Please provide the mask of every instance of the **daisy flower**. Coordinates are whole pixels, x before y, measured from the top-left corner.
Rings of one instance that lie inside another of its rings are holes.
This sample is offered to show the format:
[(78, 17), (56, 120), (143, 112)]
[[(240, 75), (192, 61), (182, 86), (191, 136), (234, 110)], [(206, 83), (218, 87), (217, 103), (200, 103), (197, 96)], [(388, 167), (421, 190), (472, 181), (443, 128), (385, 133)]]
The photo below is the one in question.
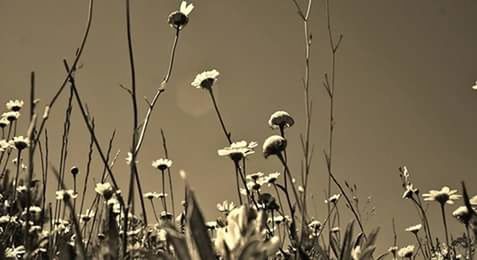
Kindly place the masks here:
[(168, 22), (170, 26), (178, 30), (184, 29), (182, 28), (187, 25), (189, 20), (189, 15), (192, 11), (194, 9), (194, 5), (192, 3), (188, 5), (186, 1), (182, 1), (179, 10), (171, 13), (168, 18)]
[(339, 194), (335, 194), (331, 196), (326, 200), (325, 199), (325, 203), (338, 203), (336, 202), (340, 199), (341, 195), (342, 194), (337, 193)]
[(281, 154), (282, 151), (286, 149), (287, 143), (286, 139), (281, 136), (277, 135), (272, 135), (266, 139), (263, 145), (263, 153), (265, 158), (266, 158), (271, 155), (276, 155)]
[(238, 141), (240, 142), (236, 142), (232, 143), (229, 147), (224, 147), (223, 149), (219, 149), (218, 151), (218, 155), (221, 156), (228, 156), (234, 161), (239, 161), (243, 158), (247, 157), (247, 156), (252, 154), (255, 153), (253, 149), (257, 146), (257, 143), (252, 141), (253, 142), (248, 143), (245, 141)]
[(0, 128), (4, 129), (5, 127), (9, 125), (10, 122), (7, 118), (3, 117), (1, 118), (0, 119)]
[(414, 252), (415, 248), (415, 246), (413, 245), (409, 245), (400, 249), (399, 249), (397, 253), (399, 257), (404, 258), (411, 258)]
[(237, 208), (236, 207), (233, 201), (230, 201), (226, 200), (221, 203), (218, 203), (217, 205), (217, 209), (222, 213), (227, 214), (235, 208)]
[(20, 115), (20, 113), (18, 112), (12, 111), (8, 111), (10, 112), (6, 112), (2, 114), (2, 118), (4, 118), (8, 120), (10, 122), (12, 122), (18, 119)]
[(419, 232), (418, 231), (422, 228), (422, 224), (416, 224), (418, 225), (411, 226), (405, 229), (405, 231), (410, 232), (415, 234)]
[(164, 221), (164, 220), (168, 221), (172, 220), (172, 216), (173, 217), (172, 213), (164, 211), (163, 210), (160, 214), (160, 219)]
[(472, 216), (468, 210), (467, 207), (463, 206), (461, 206), (456, 209), (456, 210), (453, 211), (452, 215), (460, 222), (464, 224), (468, 224)]
[(248, 174), (246, 177), (247, 180), (257, 181), (260, 178), (264, 176), (264, 173), (260, 172), (255, 172), (257, 173)]
[(454, 200), (460, 199), (461, 195), (456, 194), (458, 190), (451, 190), (449, 187), (445, 186), (438, 191), (436, 190), (431, 190), (427, 193), (422, 195), (423, 196), (425, 201), (436, 201), (440, 203), (442, 205), (446, 203), (449, 204), (454, 204)]
[(0, 151), (3, 152), (10, 148), (12, 148), (12, 144), (9, 142), (5, 140), (0, 140)]
[(273, 172), (275, 173), (270, 173), (266, 178), (267, 182), (270, 184), (276, 183), (275, 182), (279, 177), (282, 174), (279, 172)]
[(91, 220), (94, 216), (94, 211), (93, 211), (89, 209), (87, 209), (85, 214), (81, 214), (79, 217), (82, 222), (85, 223), (86, 223)]
[(211, 89), (211, 88), (217, 80), (220, 74), (216, 69), (212, 69), (214, 70), (205, 71), (197, 75), (191, 85), (197, 88)]
[(16, 112), (20, 111), (24, 104), (25, 103), (21, 100), (11, 100), (6, 103), (6, 105), (7, 109), (11, 111)]
[(151, 200), (155, 198), (159, 198), (159, 193), (155, 192), (146, 192), (148, 193), (144, 193), (143, 196), (144, 197)]
[(112, 197), (113, 193), (113, 189), (112, 185), (108, 182), (106, 183), (97, 183), (95, 187), (95, 190), (99, 195), (104, 196), (105, 199), (108, 200)]
[(473, 90), (477, 90), (477, 80), (474, 85), (472, 87)]
[(71, 190), (62, 190), (56, 191), (56, 199), (59, 200), (65, 200), (69, 198), (76, 199), (78, 196), (74, 191), (70, 189)]
[(152, 162), (152, 167), (156, 168), (162, 171), (164, 171), (172, 166), (173, 163), (172, 160), (167, 159), (163, 158), (156, 160)]
[(30, 143), (29, 139), (25, 137), (21, 136), (17, 136), (19, 137), (13, 137), (13, 140), (11, 141), (13, 146), (15, 146), (16, 149), (20, 151), (28, 147)]
[(269, 126), (274, 129), (281, 129), (288, 128), (294, 125), (294, 119), (285, 111), (278, 111), (274, 113), (273, 113), (270, 118), (268, 122)]

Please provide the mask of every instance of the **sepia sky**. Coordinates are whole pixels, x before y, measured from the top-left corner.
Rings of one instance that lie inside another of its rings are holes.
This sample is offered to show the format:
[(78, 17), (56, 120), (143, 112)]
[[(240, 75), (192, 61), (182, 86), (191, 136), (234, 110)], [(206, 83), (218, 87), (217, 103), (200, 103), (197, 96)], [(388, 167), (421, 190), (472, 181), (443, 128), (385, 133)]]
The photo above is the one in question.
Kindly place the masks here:
[[(407, 164), (414, 182), (423, 192), (446, 185), (460, 189), (460, 182), (465, 181), (473, 194), (477, 193), (477, 141), (475, 134), (477, 127), (477, 93), (470, 88), (477, 79), (477, 35), (475, 18), (477, 2), (472, 0), (451, 1), (447, 0), (372, 0), (350, 1), (332, 1), (332, 20), (336, 35), (343, 32), (344, 38), (337, 55), (336, 86), (336, 125), (334, 155), (334, 171), (339, 181), (357, 185), (360, 203), (364, 208), (368, 195), (372, 198), (370, 207), (376, 207), (376, 214), (366, 219), (367, 230), (377, 226), (382, 228), (380, 245), (384, 250), (392, 241), (391, 218), (395, 218), (400, 240), (403, 244), (413, 238), (402, 229), (418, 222), (417, 213), (410, 202), (402, 200), (398, 167)], [(254, 140), (261, 144), (273, 132), (267, 125), (268, 118), (275, 110), (285, 110), (295, 117), (296, 125), (289, 130), (289, 154), (293, 172), (298, 174), (301, 155), (299, 135), (304, 130), (304, 108), (301, 81), (304, 74), (304, 48), (303, 25), (291, 0), (260, 0), (225, 1), (221, 0), (195, 0), (189, 24), (181, 33), (172, 77), (154, 112), (144, 146), (139, 156), (139, 169), (144, 191), (160, 191), (160, 174), (150, 166), (152, 161), (163, 156), (160, 128), (165, 130), (173, 171), (177, 204), (183, 193), (183, 184), (178, 175), (180, 169), (185, 169), (208, 219), (218, 216), (214, 206), (223, 199), (236, 200), (233, 163), (217, 156), (217, 150), (227, 144), (207, 93), (189, 86), (196, 74), (215, 67), (221, 74), (215, 88), (220, 109), (234, 140)], [(4, 103), (12, 98), (29, 99), (29, 72), (36, 71), (40, 114), (65, 77), (62, 58), (71, 60), (81, 40), (87, 13), (87, 1), (60, 0), (26, 1), (0, 0), (0, 102)], [(77, 73), (77, 85), (96, 122), (96, 129), (104, 150), (113, 130), (118, 130), (112, 151), (122, 150), (113, 171), (124, 190), (128, 181), (128, 168), (124, 159), (130, 146), (132, 117), (130, 97), (118, 85), (130, 86), (130, 80), (125, 27), (125, 10), (123, 1), (95, 0), (92, 30), (80, 62), (84, 67)], [(178, 7), (177, 1), (132, 0), (132, 24), (141, 118), (145, 117), (146, 107), (143, 96), (151, 98), (165, 74), (174, 33), (167, 23), (167, 15)], [(311, 215), (324, 220), (327, 206), (323, 203), (327, 178), (322, 152), (327, 147), (329, 102), (322, 86), (323, 74), (330, 71), (331, 59), (327, 34), (324, 2), (316, 0), (313, 5), (310, 24), (313, 35), (311, 58), (311, 84), (313, 103), (312, 139), (315, 147), (310, 191), (316, 199)], [(77, 165), (84, 171), (87, 157), (89, 137), (78, 108), (74, 106), (68, 166)], [(65, 92), (53, 109), (47, 126), (50, 137), (51, 165), (57, 165), (67, 97)], [(281, 170), (279, 161), (274, 158), (265, 160), (259, 150), (248, 162), (249, 172), (262, 171), (266, 173)], [(437, 205), (430, 204), (429, 210), (435, 233), (440, 234), (442, 227)], [(97, 152), (91, 176), (98, 180), (102, 170)], [(456, 236), (464, 229), (451, 219), (451, 229)], [(18, 130), (26, 135), (26, 116)], [(56, 184), (51, 183), (51, 199)], [(87, 194), (95, 192), (90, 186)]]

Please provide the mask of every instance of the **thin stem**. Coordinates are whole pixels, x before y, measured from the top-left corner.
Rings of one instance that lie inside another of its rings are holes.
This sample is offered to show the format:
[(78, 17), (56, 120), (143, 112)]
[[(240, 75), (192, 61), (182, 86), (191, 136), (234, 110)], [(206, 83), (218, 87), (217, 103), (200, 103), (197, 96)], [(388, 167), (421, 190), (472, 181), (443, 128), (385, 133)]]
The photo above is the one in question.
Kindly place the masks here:
[(162, 180), (161, 178), (162, 189), (163, 197), (162, 199), (163, 205), (165, 212), (168, 212), (167, 207), (167, 202), (165, 196), (166, 196), (165, 183), (165, 171), (163, 170), (161, 170), (161, 176)]
[(231, 144), (232, 144), (231, 134), (227, 129), (225, 125), (219, 109), (215, 98), (212, 87), (206, 89), (208, 90), (208, 91), (212, 100), (214, 107), (215, 110), (221, 125), (223, 131), (230, 145)]
[(154, 216), (156, 220), (157, 224), (158, 223), (160, 222), (158, 217), (157, 214), (155, 207), (155, 206), (152, 199), (150, 199), (151, 205), (153, 210)]
[(15, 163), (17, 164), (16, 173), (14, 189), (14, 201), (16, 201), (17, 197), (17, 192), (18, 180), (20, 167), (21, 161), (21, 150), (18, 150), (17, 162)]
[[(173, 217), (175, 217), (175, 205), (173, 184), (171, 172), (169, 167), (168, 166), (167, 171), (169, 179), (170, 192), (171, 200), (171, 204)], [(166, 158), (169, 159), (169, 156), (167, 146), (166, 138), (163, 129), (161, 129), (161, 133), (163, 145), (163, 147), (165, 155)]]
[(445, 204), (443, 203), (441, 203), (441, 212), (443, 220), (444, 227), (445, 233), (446, 243), (448, 247), (450, 247), (448, 231), (447, 223), (445, 213)]
[(240, 191), (239, 177), (239, 173), (237, 167), (236, 168), (235, 174), (236, 176), (236, 183), (237, 193), (240, 205), (242, 205), (243, 204)]
[(417, 234), (417, 232), (414, 233), (414, 234), (417, 241), (422, 254), (424, 258), (427, 258), (427, 256), (425, 252), (424, 253), (424, 249), (420, 240)]

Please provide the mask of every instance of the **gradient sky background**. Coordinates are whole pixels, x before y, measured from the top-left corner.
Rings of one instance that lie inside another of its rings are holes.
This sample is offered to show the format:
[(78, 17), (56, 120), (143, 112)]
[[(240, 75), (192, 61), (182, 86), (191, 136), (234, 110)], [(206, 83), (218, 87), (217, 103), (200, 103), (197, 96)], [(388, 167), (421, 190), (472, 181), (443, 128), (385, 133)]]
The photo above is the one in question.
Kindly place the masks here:
[[(417, 215), (412, 205), (400, 198), (402, 192), (397, 168), (405, 163), (410, 170), (414, 181), (422, 190), (437, 189), (444, 185), (460, 188), (460, 181), (466, 181), (471, 191), (477, 192), (475, 169), (477, 148), (476, 129), (477, 92), (470, 90), (477, 77), (477, 33), (475, 29), (476, 1), (423, 0), (418, 1), (364, 0), (360, 1), (332, 1), (333, 27), (345, 36), (337, 57), (336, 106), (335, 173), (339, 180), (357, 184), (362, 201), (371, 195), (377, 214), (366, 223), (367, 228), (382, 226), (380, 246), (384, 249), (392, 242), (391, 218), (395, 216), (400, 241), (412, 239), (403, 229), (418, 222)], [(298, 137), (304, 127), (304, 110), (301, 80), (304, 70), (303, 27), (290, 0), (197, 1), (189, 23), (181, 34), (173, 76), (153, 115), (146, 141), (139, 158), (139, 165), (144, 191), (160, 191), (160, 175), (150, 167), (151, 160), (163, 157), (160, 128), (166, 131), (175, 180), (176, 194), (182, 192), (183, 185), (178, 176), (179, 169), (186, 169), (208, 219), (218, 215), (214, 210), (216, 203), (225, 199), (235, 200), (233, 166), (229, 160), (217, 156), (217, 149), (225, 146), (226, 142), (207, 94), (190, 86), (196, 74), (206, 69), (216, 68), (222, 73), (216, 89), (221, 110), (234, 139), (257, 140), (260, 144), (273, 131), (266, 125), (270, 114), (279, 109), (286, 110), (295, 117), (297, 124), (289, 130), (289, 153), (295, 173), (299, 170), (300, 149)], [(36, 71), (41, 112), (65, 76), (61, 58), (71, 59), (81, 40), (87, 12), (87, 1), (57, 0), (31, 1), (0, 1), (0, 103), (16, 97), (28, 100), (30, 71)], [(96, 0), (92, 31), (81, 61), (84, 67), (77, 75), (77, 84), (97, 123), (97, 132), (105, 149), (113, 128), (119, 132), (112, 151), (122, 150), (114, 172), (124, 188), (128, 179), (128, 168), (124, 161), (130, 142), (132, 116), (129, 96), (119, 88), (119, 84), (130, 85), (125, 26), (125, 11), (123, 1)], [(132, 19), (137, 74), (138, 96), (152, 97), (165, 72), (174, 31), (166, 23), (168, 14), (177, 8), (177, 1), (133, 0)], [(322, 85), (323, 74), (329, 71), (331, 58), (328, 44), (324, 1), (314, 1), (311, 18), (311, 30), (313, 34), (311, 81), (314, 104), (313, 139), (317, 151), (313, 164), (312, 192), (317, 199), (314, 215), (321, 220), (325, 217), (324, 193), (327, 177), (321, 151), (327, 145), (329, 103)], [(84, 170), (89, 137), (76, 106), (72, 126), (69, 166), (75, 164)], [(65, 94), (52, 110), (48, 127), (53, 165), (57, 164), (66, 100)], [(266, 160), (258, 153), (250, 159), (249, 171), (271, 172), (280, 169), (277, 159)], [(437, 205), (431, 204), (432, 221), (436, 234), (442, 231)], [(97, 179), (101, 172), (101, 164), (97, 155), (93, 175)], [(452, 232), (457, 233), (464, 231), (454, 220), (450, 220)], [(141, 98), (142, 116), (147, 107)], [(23, 120), (21, 131), (26, 132), (27, 123)]]

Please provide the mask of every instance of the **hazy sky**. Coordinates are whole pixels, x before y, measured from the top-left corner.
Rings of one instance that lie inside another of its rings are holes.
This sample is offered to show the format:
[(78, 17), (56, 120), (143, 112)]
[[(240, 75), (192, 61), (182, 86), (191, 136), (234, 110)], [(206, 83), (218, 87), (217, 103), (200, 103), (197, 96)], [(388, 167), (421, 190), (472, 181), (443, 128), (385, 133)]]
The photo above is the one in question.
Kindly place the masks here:
[[(470, 90), (477, 77), (477, 34), (475, 26), (476, 1), (425, 0), (415, 1), (370, 0), (352, 1), (332, 1), (333, 27), (345, 36), (337, 57), (336, 99), (335, 172), (339, 180), (357, 184), (363, 201), (371, 195), (377, 214), (366, 223), (367, 228), (382, 226), (381, 236), (383, 249), (392, 239), (390, 218), (395, 217), (398, 230), (417, 223), (417, 215), (410, 203), (399, 198), (402, 192), (397, 168), (405, 163), (410, 170), (414, 181), (422, 191), (439, 188), (443, 185), (460, 188), (460, 181), (466, 181), (471, 191), (476, 193), (477, 143), (475, 137), (476, 125), (477, 93)], [(215, 68), (222, 72), (216, 88), (223, 116), (235, 140), (255, 140), (261, 143), (273, 131), (266, 125), (270, 114), (279, 109), (286, 110), (295, 117), (297, 123), (289, 132), (289, 152), (294, 171), (298, 173), (300, 156), (299, 134), (303, 131), (304, 110), (301, 80), (303, 73), (303, 27), (290, 0), (197, 1), (189, 23), (181, 34), (172, 78), (153, 115), (146, 141), (138, 160), (144, 191), (160, 191), (160, 175), (150, 167), (152, 160), (163, 157), (160, 128), (164, 129), (167, 136), (177, 193), (182, 193), (183, 185), (178, 176), (179, 169), (186, 169), (208, 218), (218, 215), (214, 210), (216, 203), (224, 199), (235, 200), (233, 166), (229, 160), (217, 156), (217, 149), (227, 145), (207, 93), (189, 86), (196, 74), (206, 69)], [(12, 98), (28, 99), (29, 74), (33, 69), (37, 74), (37, 84), (41, 110), (56, 91), (64, 76), (62, 57), (71, 59), (81, 39), (87, 11), (87, 1), (57, 0), (31, 1), (0, 1), (0, 103)], [(77, 73), (77, 82), (80, 92), (96, 120), (98, 134), (105, 150), (109, 136), (115, 128), (118, 132), (113, 151), (122, 150), (114, 172), (124, 188), (128, 179), (128, 168), (124, 161), (130, 142), (132, 116), (130, 99), (118, 84), (130, 85), (125, 26), (124, 1), (101, 0), (96, 2), (92, 30), (80, 63), (85, 66)], [(132, 1), (132, 20), (137, 71), (138, 97), (152, 97), (165, 72), (174, 33), (167, 23), (167, 15), (177, 8), (177, 1)], [(312, 130), (316, 153), (312, 168), (313, 176), (311, 190), (316, 198), (316, 217), (321, 219), (325, 217), (324, 192), (326, 184), (326, 173), (321, 151), (327, 146), (329, 102), (322, 86), (323, 73), (330, 71), (330, 58), (323, 1), (314, 1), (311, 18), (311, 30), (313, 34), (311, 77), (314, 114)], [(85, 169), (89, 136), (75, 106), (68, 166), (75, 164)], [(66, 97), (62, 95), (60, 100), (54, 108), (48, 126), (53, 164), (57, 164)], [(268, 172), (280, 170), (280, 163), (274, 159), (266, 160), (258, 153), (250, 159), (249, 170)], [(436, 205), (431, 205), (430, 212), (437, 216), (431, 222), (440, 233), (441, 225)], [(101, 166), (96, 153), (93, 177), (99, 178)], [(450, 219), (453, 232), (462, 232), (463, 228)], [(402, 231), (399, 239), (407, 240), (412, 237)], [(143, 118), (146, 105), (140, 98)], [(22, 123), (21, 131), (26, 132), (26, 122)]]

